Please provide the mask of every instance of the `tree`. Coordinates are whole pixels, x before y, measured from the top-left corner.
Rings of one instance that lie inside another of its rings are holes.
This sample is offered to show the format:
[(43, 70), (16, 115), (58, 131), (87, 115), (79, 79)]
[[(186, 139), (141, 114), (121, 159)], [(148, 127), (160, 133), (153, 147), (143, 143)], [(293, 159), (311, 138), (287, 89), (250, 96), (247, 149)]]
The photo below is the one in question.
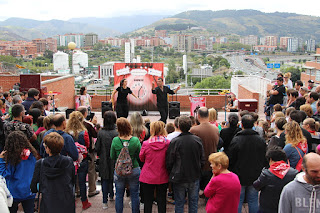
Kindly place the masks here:
[(45, 50), (44, 55), (43, 54), (44, 58), (51, 60), (50, 61), (51, 64), (53, 60), (53, 51), (49, 50)]
[(200, 82), (196, 83), (195, 88), (199, 88), (216, 89), (229, 89), (231, 85), (231, 81), (230, 78), (226, 79), (221, 75), (217, 75), (205, 79)]
[(60, 51), (64, 51), (68, 50), (68, 47), (66, 46), (57, 46), (57, 50)]
[(170, 60), (169, 62), (168, 69), (168, 73), (166, 77), (166, 82), (169, 83), (173, 83), (177, 82), (177, 79), (179, 79), (179, 73), (176, 72), (176, 66), (174, 60)]

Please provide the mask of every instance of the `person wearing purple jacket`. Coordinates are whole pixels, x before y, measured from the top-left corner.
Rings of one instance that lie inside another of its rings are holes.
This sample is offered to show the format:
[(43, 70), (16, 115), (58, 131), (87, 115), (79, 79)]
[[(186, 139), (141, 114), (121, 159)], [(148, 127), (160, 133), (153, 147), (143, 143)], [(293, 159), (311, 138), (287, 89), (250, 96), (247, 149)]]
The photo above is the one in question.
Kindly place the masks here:
[(169, 179), (169, 175), (166, 168), (165, 156), (170, 142), (165, 136), (166, 136), (165, 124), (161, 121), (151, 122), (150, 130), (151, 136), (147, 141), (144, 141), (139, 155), (141, 162), (145, 162), (141, 172), (139, 179), (142, 185), (144, 192), (144, 213), (151, 213), (154, 195), (154, 191), (156, 188), (156, 197), (158, 208), (159, 213), (166, 213), (166, 196), (167, 186)]

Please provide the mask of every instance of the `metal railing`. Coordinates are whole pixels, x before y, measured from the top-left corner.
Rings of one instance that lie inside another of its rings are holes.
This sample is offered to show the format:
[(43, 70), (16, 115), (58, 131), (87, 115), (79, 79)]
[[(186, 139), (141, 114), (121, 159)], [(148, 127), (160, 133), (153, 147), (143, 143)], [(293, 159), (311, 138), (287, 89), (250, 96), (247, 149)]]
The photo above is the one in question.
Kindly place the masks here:
[[(177, 95), (189, 95), (193, 96), (198, 95), (196, 96), (207, 95), (219, 95), (220, 92), (226, 91), (230, 91), (230, 88), (224, 89), (210, 89), (202, 88), (204, 89), (187, 88), (183, 88), (178, 91)], [(90, 95), (111, 95), (111, 94), (114, 89), (113, 87), (109, 87), (111, 88), (103, 89), (99, 88), (95, 89), (87, 89), (87, 93)], [(81, 89), (77, 88), (75, 90), (75, 95), (79, 95), (80, 94), (80, 90)]]

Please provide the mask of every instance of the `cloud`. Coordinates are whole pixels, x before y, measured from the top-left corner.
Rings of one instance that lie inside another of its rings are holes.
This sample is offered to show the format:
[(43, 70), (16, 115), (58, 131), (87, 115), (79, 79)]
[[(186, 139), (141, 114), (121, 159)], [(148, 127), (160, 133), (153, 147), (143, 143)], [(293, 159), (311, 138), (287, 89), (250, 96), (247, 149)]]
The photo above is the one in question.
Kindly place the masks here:
[(213, 11), (229, 9), (251, 9), (260, 10), (264, 12), (289, 12), (310, 15), (319, 16), (318, 7), (310, 7), (310, 5), (315, 5), (314, 0), (304, 0), (303, 5), (300, 1), (284, 0), (269, 0), (267, 4), (265, 1), (249, 0), (244, 0), (240, 1), (236, 0), (214, 1), (210, 0), (161, 0), (156, 2), (155, 4), (148, 0), (124, 0), (110, 1), (90, 0), (89, 2), (86, 0), (57, 0), (53, 1), (45, 0), (30, 0), (26, 1), (20, 0), (0, 0), (0, 13), (2, 17), (15, 17), (28, 18), (40, 20), (60, 19), (65, 20), (76, 17), (114, 17), (131, 15), (160, 14), (169, 15), (178, 13), (189, 10), (213, 10)]

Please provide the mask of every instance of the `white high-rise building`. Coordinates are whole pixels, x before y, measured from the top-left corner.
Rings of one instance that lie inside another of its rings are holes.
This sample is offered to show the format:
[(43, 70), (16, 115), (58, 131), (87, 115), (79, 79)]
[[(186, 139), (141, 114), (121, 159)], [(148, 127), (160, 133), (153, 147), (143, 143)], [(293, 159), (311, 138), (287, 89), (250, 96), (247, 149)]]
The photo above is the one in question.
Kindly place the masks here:
[(303, 39), (297, 38), (289, 38), (288, 40), (288, 44), (287, 51), (290, 52), (297, 52), (298, 50), (302, 50), (303, 45), (302, 40)]
[(316, 41), (314, 39), (310, 39), (306, 41), (307, 47), (307, 51), (310, 52), (315, 52), (316, 50)]
[(131, 61), (131, 53), (130, 42), (126, 42), (125, 45), (125, 63), (130, 63)]

